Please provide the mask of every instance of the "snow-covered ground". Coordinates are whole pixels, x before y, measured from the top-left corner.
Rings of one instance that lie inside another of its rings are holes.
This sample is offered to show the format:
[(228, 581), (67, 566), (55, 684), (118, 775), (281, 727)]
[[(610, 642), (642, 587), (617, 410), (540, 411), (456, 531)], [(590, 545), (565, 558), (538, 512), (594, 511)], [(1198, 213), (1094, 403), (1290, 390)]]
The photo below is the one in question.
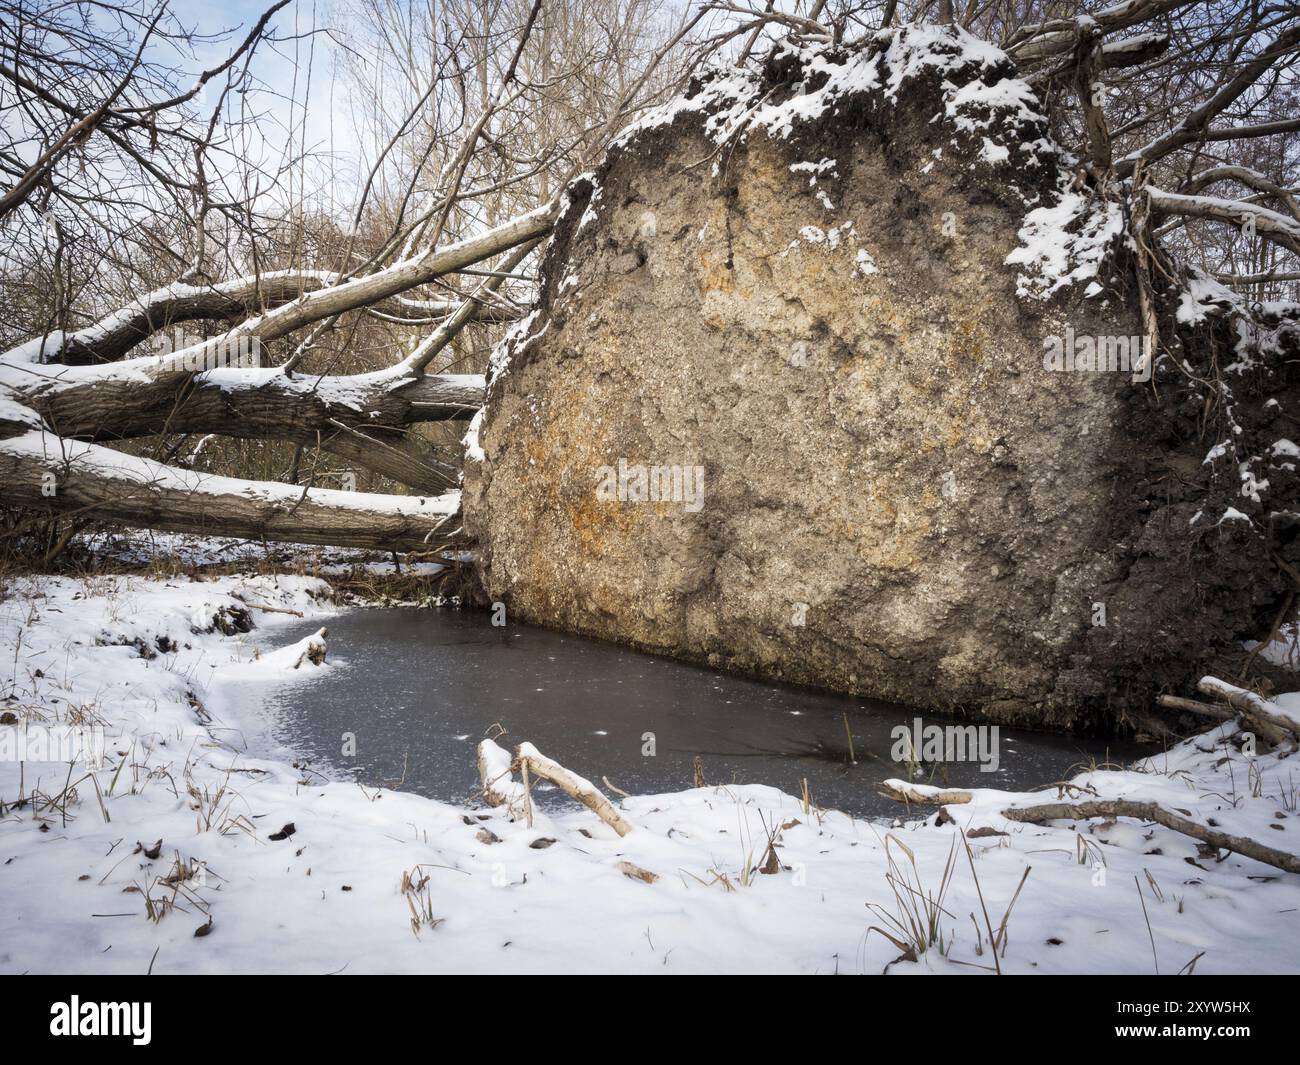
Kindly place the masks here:
[[(760, 783), (623, 799), (621, 813), (637, 827), (622, 838), (585, 808), (513, 823), (501, 808), (454, 806), (406, 794), (309, 779), (289, 764), (247, 757), (240, 738), (256, 726), (258, 684), (327, 684), (334, 670), (365, 668), (363, 662), (313, 664), (310, 640), (285, 648), (277, 635), (295, 611), (329, 625), (328, 587), (312, 577), (260, 576), (162, 580), (139, 577), (31, 578), (10, 583), (0, 608), (0, 721), (11, 722), (0, 750), (0, 972), (176, 973), (181, 972), (880, 972), (901, 954), (873, 925), (900, 939), (896, 924), (945, 889), (937, 922), (942, 944), (889, 970), (975, 973), (992, 968), (991, 927), (1005, 972), (1174, 973), (1194, 962), (1195, 972), (1300, 972), (1300, 876), (1223, 851), (1211, 853), (1183, 834), (1129, 819), (1036, 827), (1006, 820), (1002, 809), (1058, 798), (977, 791), (972, 803), (948, 807), (956, 824), (917, 808), (891, 827), (815, 808)], [(1225, 725), (1129, 771), (1084, 773), (1069, 794), (1150, 799), (1288, 852), (1300, 853), (1300, 760), (1244, 756), (1233, 742), (1237, 726)], [(104, 764), (99, 768), (13, 760), (14, 736), (68, 725), (104, 729)], [(570, 766), (598, 781), (600, 766)], [(245, 613), (258, 627), (240, 634)]]

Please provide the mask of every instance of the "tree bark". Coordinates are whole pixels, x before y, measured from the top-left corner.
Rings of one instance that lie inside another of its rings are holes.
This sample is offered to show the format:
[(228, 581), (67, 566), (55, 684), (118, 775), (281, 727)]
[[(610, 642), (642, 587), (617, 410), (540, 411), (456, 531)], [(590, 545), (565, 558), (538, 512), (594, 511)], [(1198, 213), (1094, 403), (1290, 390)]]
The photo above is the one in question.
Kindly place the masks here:
[(517, 764), (530, 770), (533, 775), (546, 779), (588, 808), (622, 837), (632, 831), (634, 826), (622, 816), (606, 796), (590, 782), (543, 755), (531, 743), (525, 742), (518, 745), (515, 760)]
[[(1073, 19), (1059, 19), (1024, 27), (1015, 33), (1006, 45), (1008, 53), (1019, 62), (1044, 58), (1070, 51), (1074, 45), (1077, 29)], [(1111, 33), (1154, 19), (1178, 8), (1196, 2), (1196, 0), (1128, 0), (1091, 14), (1103, 33)]]
[(1212, 197), (1185, 195), (1167, 192), (1148, 185), (1146, 191), (1153, 214), (1175, 215), (1220, 221), (1239, 227), (1250, 221), (1259, 235), (1278, 244), (1300, 256), (1300, 223), (1277, 212), (1242, 201), (1235, 201)]

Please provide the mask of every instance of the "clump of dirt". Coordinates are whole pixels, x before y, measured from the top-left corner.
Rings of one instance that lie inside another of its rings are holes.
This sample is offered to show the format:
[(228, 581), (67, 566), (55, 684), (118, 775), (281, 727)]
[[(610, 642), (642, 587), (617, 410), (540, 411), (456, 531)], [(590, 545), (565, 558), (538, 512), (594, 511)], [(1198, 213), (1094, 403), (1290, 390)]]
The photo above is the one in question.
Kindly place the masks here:
[[(748, 674), (1000, 721), (1059, 728), (1117, 729), (1159, 690), (1182, 689), (1206, 660), (1265, 628), (1289, 589), (1275, 558), (1294, 559), (1295, 459), (1280, 469), (1295, 380), (1274, 356), (1236, 368), (1242, 308), (1222, 305), (1173, 318), (1186, 287), (1168, 288), (1166, 354), (1146, 383), (1130, 371), (1054, 371), (1044, 353), (1141, 337), (1131, 269), (1110, 205), (1070, 184), (1070, 169), (1006, 58), (957, 31), (901, 31), (862, 54), (784, 45), (756, 73), (716, 75), (618, 141), (598, 170), (576, 181), (544, 261), (538, 306), (501, 347), (465, 474), (464, 521), (477, 540), (484, 593), (516, 617)], [(1267, 350), (1295, 342), (1280, 318)], [(1244, 494), (1239, 465), (1251, 455), (1252, 488)], [(1226, 457), (1203, 461), (1227, 433)]]

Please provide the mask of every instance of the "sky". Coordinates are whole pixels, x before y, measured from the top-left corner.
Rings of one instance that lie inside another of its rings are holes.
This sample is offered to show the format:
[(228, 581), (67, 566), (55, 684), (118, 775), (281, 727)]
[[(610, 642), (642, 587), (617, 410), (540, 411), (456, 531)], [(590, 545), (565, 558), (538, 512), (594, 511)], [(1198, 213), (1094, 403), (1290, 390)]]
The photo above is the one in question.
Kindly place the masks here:
[[(258, 127), (264, 143), (260, 149), (268, 158), (284, 156), (292, 135), (296, 145), (332, 157), (346, 176), (357, 170), (359, 150), (337, 71), (338, 46), (336, 32), (346, 33), (339, 5), (332, 0), (295, 0), (276, 14), (271, 24), (283, 40), (273, 45), (260, 44), (252, 68), (262, 87), (255, 95), (255, 106), (268, 117)], [(216, 65), (237, 47), (273, 0), (171, 0), (170, 10), (186, 26), (204, 34), (224, 34), (221, 39), (202, 46), (193, 68), (196, 75), (202, 67)], [(336, 201), (348, 199), (347, 182), (336, 182)], [(336, 207), (346, 210), (348, 204), (336, 202)]]

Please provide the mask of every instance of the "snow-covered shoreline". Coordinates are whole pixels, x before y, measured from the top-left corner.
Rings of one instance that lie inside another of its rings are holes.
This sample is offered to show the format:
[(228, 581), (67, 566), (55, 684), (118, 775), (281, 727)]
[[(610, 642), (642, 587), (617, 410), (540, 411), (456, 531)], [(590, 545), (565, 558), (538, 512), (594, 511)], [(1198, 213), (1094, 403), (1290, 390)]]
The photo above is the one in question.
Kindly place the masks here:
[[(0, 603), (0, 711), (26, 725), (103, 727), (107, 754), (102, 769), (0, 761), (0, 973), (338, 972), (881, 972), (901, 951), (871, 926), (888, 929), (909, 881), (924, 895), (938, 891), (950, 858), (954, 861), (940, 919), (946, 958), (937, 947), (889, 971), (979, 972), (993, 966), (988, 940), (1014, 898), (999, 963), (1006, 972), (1175, 973), (1195, 960), (1196, 973), (1300, 971), (1300, 877), (1228, 852), (1205, 854), (1187, 836), (1129, 819), (1043, 826), (1008, 822), (999, 811), (1045, 797), (979, 791), (950, 824), (916, 808), (893, 826), (820, 810), (758, 783), (624, 799), (619, 809), (637, 828), (622, 839), (585, 808), (513, 823), (503, 811), (306, 778), (288, 763), (245, 757), (239, 736), (253, 723), (238, 693), (260, 683), (327, 683), (332, 664), (293, 666), (306, 647), (279, 648), (291, 610), (329, 625), (328, 586), (313, 577), (227, 576), (203, 581), (119, 577), (19, 579)], [(1157, 800), (1254, 835), (1272, 847), (1300, 852), (1300, 766), (1271, 754), (1249, 759), (1231, 741), (1238, 727), (1229, 723), (1149, 761), (1142, 772), (1090, 772), (1073, 780), (1081, 794)], [(657, 875), (651, 883), (626, 875), (626, 864)], [(600, 766), (572, 766), (596, 780)], [(246, 612), (258, 627), (242, 635)], [(969, 860), (957, 827), (968, 830)]]

